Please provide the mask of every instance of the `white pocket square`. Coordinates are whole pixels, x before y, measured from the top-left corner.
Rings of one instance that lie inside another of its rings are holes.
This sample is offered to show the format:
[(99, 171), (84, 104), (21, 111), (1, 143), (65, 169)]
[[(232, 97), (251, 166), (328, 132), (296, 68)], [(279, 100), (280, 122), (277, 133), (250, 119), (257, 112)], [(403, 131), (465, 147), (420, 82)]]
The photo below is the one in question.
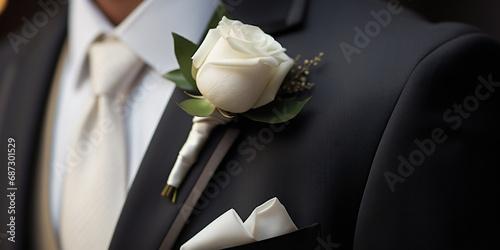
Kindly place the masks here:
[(254, 209), (254, 210), (244, 223), (235, 210), (231, 209), (220, 216), (202, 230), (181, 246), (181, 250), (206, 249), (218, 249), (231, 247), (250, 243), (278, 236), (296, 231), (297, 228), (286, 211), (285, 207), (281, 204), (277, 198), (273, 198)]

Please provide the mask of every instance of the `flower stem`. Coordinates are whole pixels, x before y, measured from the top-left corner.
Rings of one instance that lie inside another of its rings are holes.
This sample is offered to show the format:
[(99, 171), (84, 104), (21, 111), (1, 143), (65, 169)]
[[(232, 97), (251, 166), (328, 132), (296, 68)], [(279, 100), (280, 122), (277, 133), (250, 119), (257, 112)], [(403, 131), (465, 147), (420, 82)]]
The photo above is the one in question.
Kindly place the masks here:
[(177, 193), (177, 188), (167, 184), (162, 191), (161, 194), (164, 197), (171, 198), (171, 199), (174, 204), (176, 199)]

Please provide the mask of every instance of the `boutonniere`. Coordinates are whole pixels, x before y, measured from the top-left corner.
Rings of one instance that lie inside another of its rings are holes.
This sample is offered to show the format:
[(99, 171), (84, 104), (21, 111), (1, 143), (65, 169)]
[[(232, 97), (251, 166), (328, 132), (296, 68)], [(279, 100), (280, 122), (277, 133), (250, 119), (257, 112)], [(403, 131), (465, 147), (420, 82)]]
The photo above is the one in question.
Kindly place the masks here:
[[(180, 69), (169, 72), (164, 77), (176, 83), (190, 98), (177, 104), (189, 114), (194, 116), (192, 129), (171, 171), (162, 195), (171, 198), (175, 203), (176, 193), (189, 169), (195, 163), (199, 153), (214, 127), (237, 119), (239, 115), (255, 121), (269, 123), (279, 123), (287, 121), (295, 117), (302, 109), (311, 97), (305, 98), (298, 98), (301, 93), (312, 88), (314, 84), (307, 81), (310, 67), (317, 65), (324, 53), (311, 60), (304, 60), (302, 65), (298, 65), (299, 56), (292, 60), (285, 52), (285, 48), (271, 36), (262, 31), (259, 27), (244, 24), (240, 21), (227, 19), (224, 15), (215, 28), (209, 30), (202, 44), (198, 46), (179, 35), (173, 33), (176, 55)], [(278, 110), (287, 112), (274, 112)]]

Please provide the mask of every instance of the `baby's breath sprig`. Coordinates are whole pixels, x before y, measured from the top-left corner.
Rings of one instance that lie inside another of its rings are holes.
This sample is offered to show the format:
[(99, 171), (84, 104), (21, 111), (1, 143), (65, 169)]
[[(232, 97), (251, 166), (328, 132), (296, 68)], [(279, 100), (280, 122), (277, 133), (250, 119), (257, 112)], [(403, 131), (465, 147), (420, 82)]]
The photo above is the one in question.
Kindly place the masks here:
[(290, 71), (287, 77), (281, 87), (280, 91), (282, 95), (292, 96), (296, 96), (302, 92), (306, 90), (310, 90), (315, 84), (310, 82), (308, 82), (307, 78), (309, 74), (309, 69), (313, 66), (317, 66), (321, 59), (324, 54), (323, 52), (320, 52), (313, 60), (307, 59), (304, 60), (302, 65), (298, 65), (301, 55), (297, 55), (294, 65)]

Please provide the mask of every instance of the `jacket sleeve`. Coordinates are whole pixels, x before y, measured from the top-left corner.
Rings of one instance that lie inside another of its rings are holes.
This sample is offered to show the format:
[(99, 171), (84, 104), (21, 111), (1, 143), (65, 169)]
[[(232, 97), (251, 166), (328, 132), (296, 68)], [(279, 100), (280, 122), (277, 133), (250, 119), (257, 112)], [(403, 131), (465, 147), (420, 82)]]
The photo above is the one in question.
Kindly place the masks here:
[(409, 77), (391, 115), (374, 158), (358, 215), (354, 246), (358, 249), (487, 249), (498, 244), (495, 240), (500, 230), (498, 226), (500, 207), (500, 183), (498, 179), (500, 166), (500, 48), (498, 44), (480, 33), (467, 33), (450, 40), (433, 50), (419, 62)]

